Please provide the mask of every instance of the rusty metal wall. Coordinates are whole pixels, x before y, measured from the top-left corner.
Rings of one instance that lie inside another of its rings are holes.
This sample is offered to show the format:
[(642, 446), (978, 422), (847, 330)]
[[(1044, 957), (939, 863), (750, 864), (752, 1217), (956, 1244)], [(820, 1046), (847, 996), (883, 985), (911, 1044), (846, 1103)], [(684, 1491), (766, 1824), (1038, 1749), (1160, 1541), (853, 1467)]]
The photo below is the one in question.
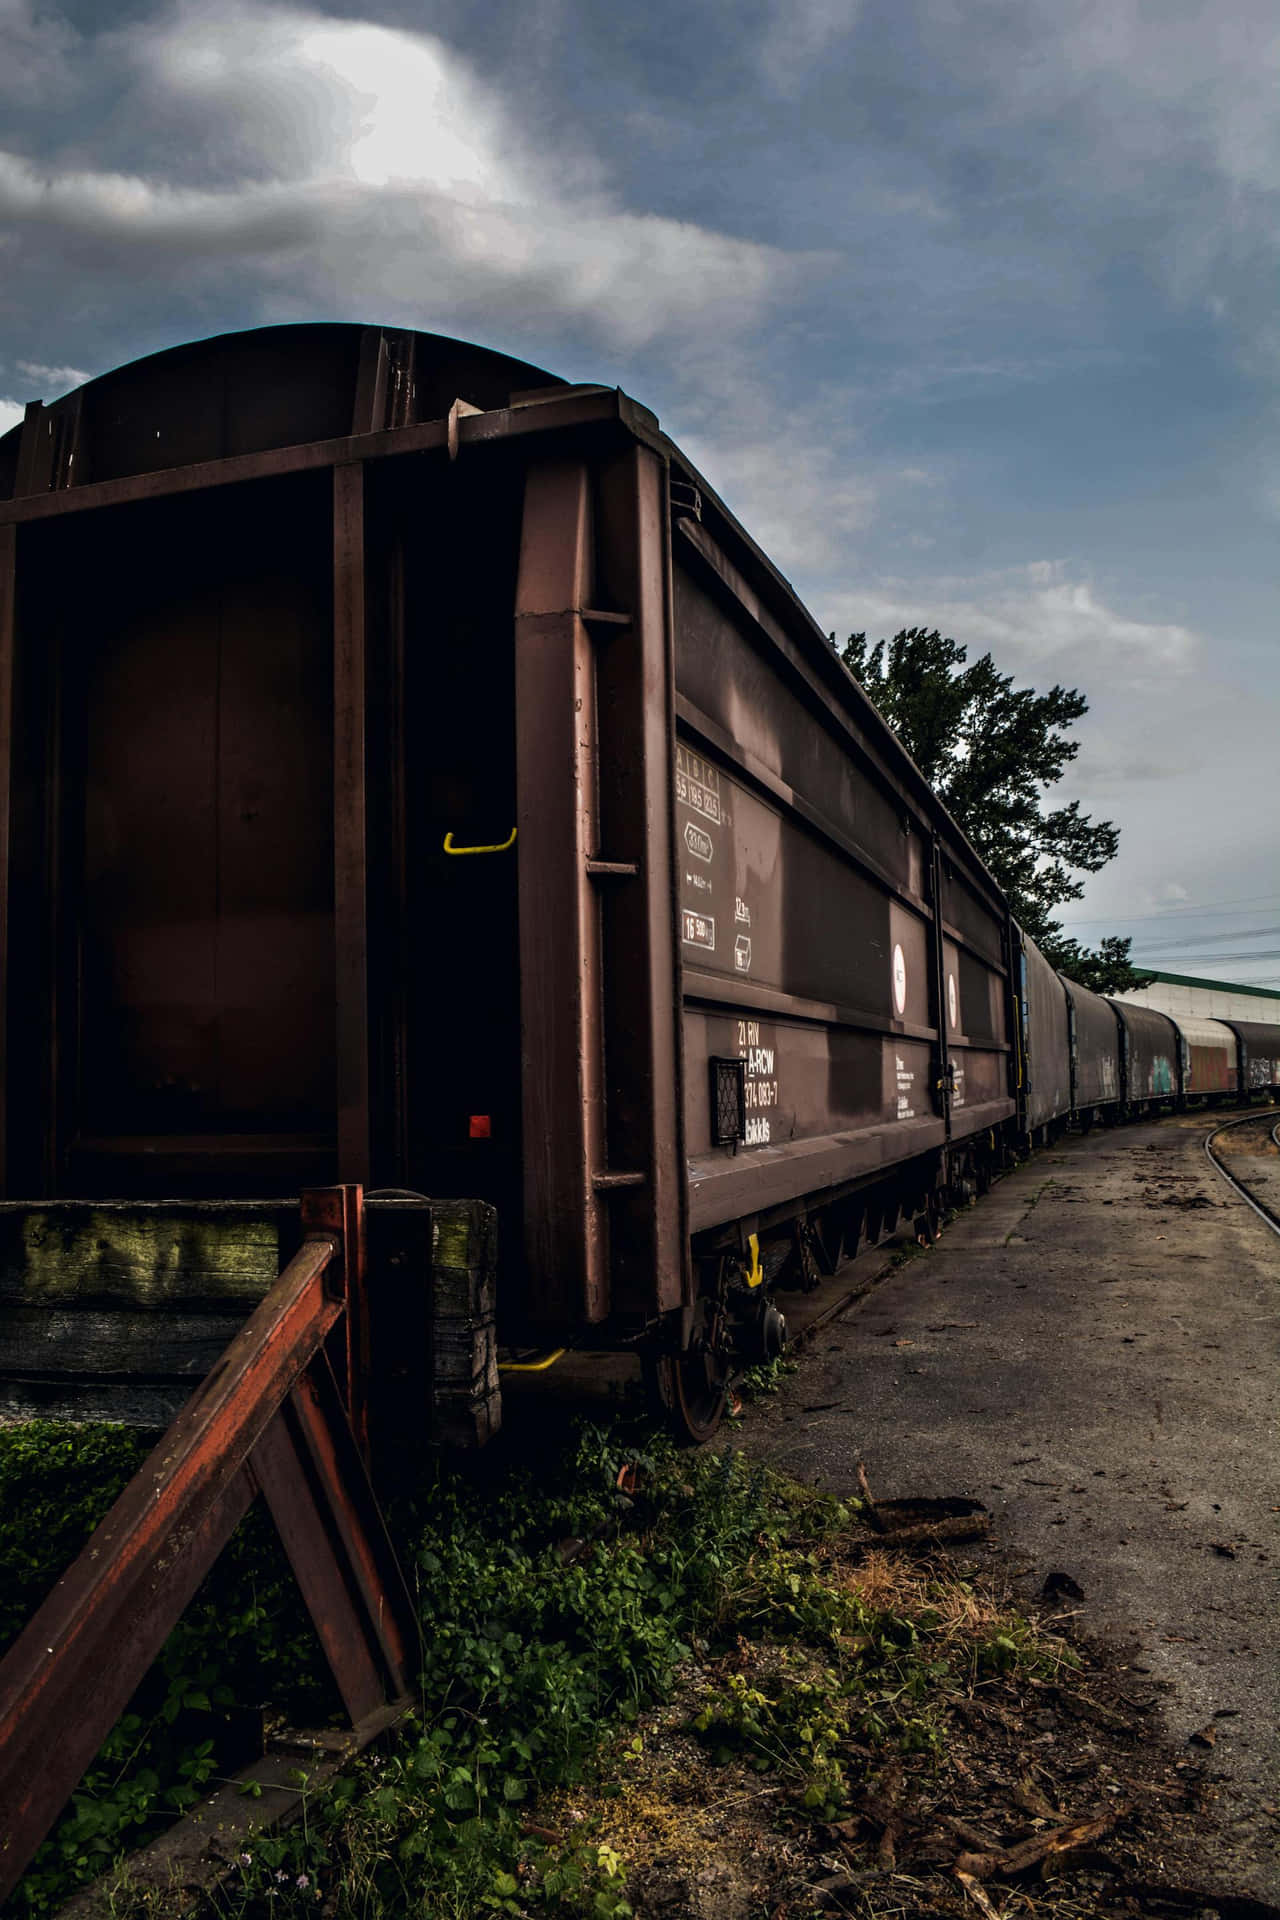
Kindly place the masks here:
[(1238, 1084), (1238, 1051), (1236, 1038), (1229, 1026), (1216, 1020), (1183, 1016), (1170, 1016), (1183, 1041), (1184, 1077), (1183, 1092), (1187, 1094), (1235, 1091)]
[(236, 1185), (269, 1163), (278, 1185), (332, 1174), (334, 1044), (332, 782), (328, 493), (317, 475), (159, 502), (23, 531), (17, 728), (20, 738), (13, 875), (10, 1107), (25, 1107), (28, 1125), (13, 1136), (13, 1191), (99, 1194), (180, 1191), (205, 1162)]
[[(796, 665), (793, 633), (776, 625), (708, 528), (679, 522), (675, 554), (677, 731), (675, 777), (680, 926), (685, 1002), (685, 1105), (692, 1227), (699, 1231), (875, 1173), (991, 1125), (1010, 1111), (1003, 910), (965, 876), (958, 845), (941, 864), (941, 966), (936, 943), (932, 845), (936, 828), (892, 764), (901, 752), (873, 715), (866, 733)], [(731, 1148), (712, 1138), (712, 1062), (722, 1057), (746, 1061), (745, 1137)], [(943, 1047), (953, 1070), (952, 1092), (943, 1082)]]

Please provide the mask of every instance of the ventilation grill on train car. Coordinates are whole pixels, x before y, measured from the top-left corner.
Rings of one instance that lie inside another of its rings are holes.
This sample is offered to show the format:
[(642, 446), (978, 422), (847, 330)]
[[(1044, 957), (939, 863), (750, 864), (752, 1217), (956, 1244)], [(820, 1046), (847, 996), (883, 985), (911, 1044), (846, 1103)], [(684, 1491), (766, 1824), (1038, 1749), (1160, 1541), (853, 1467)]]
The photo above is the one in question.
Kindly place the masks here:
[(736, 1146), (745, 1134), (745, 1060), (741, 1058), (713, 1057), (710, 1062), (712, 1081), (712, 1143), (717, 1146)]

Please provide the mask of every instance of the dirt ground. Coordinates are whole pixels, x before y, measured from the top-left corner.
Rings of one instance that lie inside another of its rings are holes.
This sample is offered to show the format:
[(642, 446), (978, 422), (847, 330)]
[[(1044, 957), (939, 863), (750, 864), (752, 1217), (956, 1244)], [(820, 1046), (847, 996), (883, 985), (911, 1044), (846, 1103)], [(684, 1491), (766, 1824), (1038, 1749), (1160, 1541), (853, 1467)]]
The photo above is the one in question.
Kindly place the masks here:
[[(1035, 1156), (947, 1229), (938, 1244), (890, 1272), (850, 1311), (818, 1331), (778, 1395), (752, 1409), (734, 1443), (794, 1475), (837, 1492), (856, 1493), (861, 1461), (877, 1496), (965, 1496), (989, 1509), (992, 1532), (978, 1554), (1025, 1608), (1049, 1587), (1056, 1617), (1092, 1651), (1089, 1694), (1104, 1710), (1083, 1722), (1061, 1699), (989, 1698), (971, 1718), (973, 1801), (1018, 1813), (1009, 1781), (1029, 1779), (1060, 1812), (1076, 1817), (1111, 1796), (1131, 1807), (1117, 1837), (1099, 1843), (1107, 1866), (1093, 1906), (998, 1905), (994, 1911), (1260, 1913), (1280, 1899), (1280, 1617), (1276, 1588), (1280, 1511), (1280, 1242), (1211, 1169), (1202, 1148), (1212, 1118), (1196, 1114), (1068, 1139)], [(847, 1911), (918, 1913), (949, 1910), (955, 1851), (947, 1891), (901, 1888), (898, 1905), (849, 1904)], [(1200, 1904), (1123, 1906), (1149, 1882), (1194, 1889)], [(980, 1813), (945, 1816), (1009, 1844)], [(915, 1844), (928, 1846), (928, 1814)]]
[[(1114, 1649), (1076, 1641), (1081, 1666), (1031, 1675), (985, 1675), (967, 1687), (934, 1687), (930, 1706), (945, 1728), (939, 1755), (889, 1758), (853, 1743), (843, 1749), (850, 1772), (866, 1771), (839, 1818), (813, 1821), (798, 1811), (784, 1771), (758, 1775), (740, 1760), (714, 1757), (690, 1730), (699, 1702), (733, 1675), (763, 1686), (778, 1648), (741, 1643), (727, 1658), (690, 1668), (678, 1697), (625, 1734), (606, 1765), (610, 1798), (572, 1789), (538, 1810), (562, 1838), (576, 1822), (627, 1861), (627, 1896), (640, 1920), (802, 1920), (826, 1912), (877, 1920), (922, 1920), (931, 1915), (984, 1915), (987, 1920), (1176, 1920), (1275, 1920), (1276, 1907), (1228, 1889), (1221, 1873), (1218, 1792), (1211, 1747), (1197, 1744), (1180, 1751), (1152, 1734), (1161, 1690)], [(853, 1536), (828, 1572), (905, 1616), (925, 1605), (955, 1613), (958, 1633), (972, 1636), (1013, 1597), (1002, 1573), (978, 1569), (963, 1555), (885, 1550), (873, 1535)], [(1065, 1616), (1058, 1600), (1034, 1611), (1046, 1637)]]

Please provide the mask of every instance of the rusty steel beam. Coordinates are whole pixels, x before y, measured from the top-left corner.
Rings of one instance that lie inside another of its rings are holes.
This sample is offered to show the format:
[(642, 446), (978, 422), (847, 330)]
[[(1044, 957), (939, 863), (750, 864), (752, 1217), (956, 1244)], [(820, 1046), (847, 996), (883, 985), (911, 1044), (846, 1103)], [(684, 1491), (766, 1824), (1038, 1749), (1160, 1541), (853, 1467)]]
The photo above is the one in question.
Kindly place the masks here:
[(322, 1347), (360, 1291), (362, 1200), (358, 1190), (308, 1196), (301, 1248), (0, 1664), (0, 1801), (7, 1823), (0, 1837), (0, 1900), (10, 1892), (259, 1487), (269, 1499), (345, 1699), (361, 1720), (401, 1703), (409, 1690), (412, 1629), (408, 1603), (361, 1464), (358, 1446), (328, 1375)]
[[(0, 525), (25, 522), (279, 476), (410, 454), (443, 450), (447, 443), (446, 421), (439, 420), (177, 466), (154, 472), (0, 499)], [(618, 422), (630, 433), (655, 443), (657, 438), (655, 417), (620, 391), (595, 391), (479, 413), (456, 422), (463, 450), (539, 432), (573, 429)]]
[(371, 1346), (366, 1278), (367, 1246), (363, 1194), (358, 1186), (348, 1185), (305, 1193), (300, 1204), (305, 1237), (331, 1237), (339, 1248), (339, 1257), (326, 1273), (326, 1289), (340, 1299), (346, 1309), (341, 1324), (330, 1338), (330, 1353), (336, 1377), (341, 1382), (348, 1421), (365, 1468), (369, 1463), (369, 1429), (368, 1386)]
[(16, 623), (16, 527), (0, 525), (0, 1196), (8, 1192), (7, 1131), (7, 1021), (9, 966), (9, 938), (10, 824), (13, 760), (13, 729)]
[(364, 468), (360, 463), (335, 466), (333, 479), (334, 865), (334, 891), (338, 1174), (342, 1181), (368, 1183), (370, 1157), (370, 1086), (367, 923), (366, 742), (366, 646)]
[(515, 617), (517, 807), (525, 1238), (530, 1270), (538, 1276), (537, 1312), (555, 1325), (600, 1321), (609, 1312), (605, 1204), (593, 1181), (606, 1167), (599, 903), (586, 866), (599, 852), (597, 711), (594, 644), (585, 619), (593, 584), (591, 473), (584, 462), (563, 459), (530, 466), (526, 481)]
[(597, 703), (599, 714), (599, 849), (605, 862), (633, 863), (634, 879), (619, 877), (599, 897), (603, 931), (603, 1003), (608, 1173), (597, 1177), (597, 1189), (611, 1192), (609, 1230), (612, 1309), (639, 1317), (680, 1307), (692, 1296), (686, 1211), (680, 953), (673, 902), (678, 898), (672, 764), (675, 719), (673, 640), (666, 466), (651, 449), (633, 444), (599, 465), (596, 510), (597, 589), (630, 617), (612, 633), (595, 618)]
[[(416, 1645), (408, 1626), (413, 1611), (328, 1366), (320, 1360), (306, 1372), (253, 1450), (249, 1471), (268, 1504), (353, 1726), (359, 1731), (390, 1703), (406, 1702), (417, 1666)], [(332, 1498), (333, 1488), (342, 1488), (342, 1501)]]

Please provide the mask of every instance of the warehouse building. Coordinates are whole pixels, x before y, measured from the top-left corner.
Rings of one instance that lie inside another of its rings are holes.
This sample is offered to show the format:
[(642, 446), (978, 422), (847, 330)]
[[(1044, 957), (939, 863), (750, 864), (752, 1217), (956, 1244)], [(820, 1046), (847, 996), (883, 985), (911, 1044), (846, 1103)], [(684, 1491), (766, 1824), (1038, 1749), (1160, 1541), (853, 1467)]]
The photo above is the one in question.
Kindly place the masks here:
[(1280, 990), (1139, 969), (1140, 986), (1115, 997), (1143, 1004), (1170, 1015), (1280, 1024)]

